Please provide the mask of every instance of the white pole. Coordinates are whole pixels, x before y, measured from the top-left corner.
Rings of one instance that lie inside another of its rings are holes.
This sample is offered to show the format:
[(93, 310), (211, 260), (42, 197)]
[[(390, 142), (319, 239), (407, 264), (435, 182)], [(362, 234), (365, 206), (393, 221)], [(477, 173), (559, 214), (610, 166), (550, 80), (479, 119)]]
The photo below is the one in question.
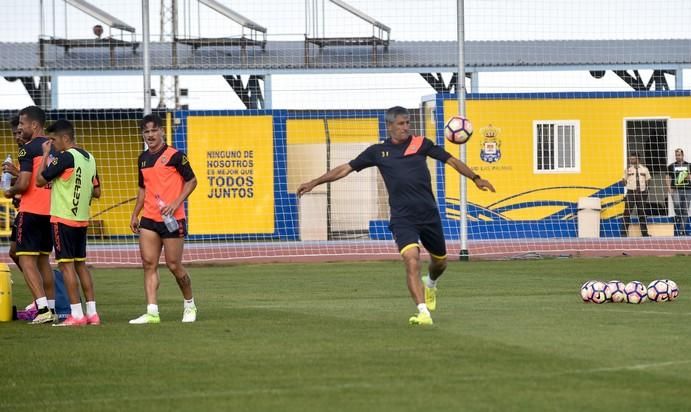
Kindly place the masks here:
[[(466, 117), (465, 92), (465, 70), (464, 47), (464, 0), (457, 0), (457, 35), (458, 57), (457, 88), (458, 112), (461, 116)], [(460, 177), (460, 251), (459, 259), (462, 261), (468, 261), (469, 255), (467, 245), (467, 179)], [(467, 156), (466, 145), (464, 144), (459, 146), (459, 159), (466, 164)]]
[(150, 33), (149, 18), (149, 0), (142, 0), (142, 17), (143, 29), (142, 36), (143, 72), (144, 102), (144, 114), (151, 114), (151, 72), (150, 63), (149, 40)]

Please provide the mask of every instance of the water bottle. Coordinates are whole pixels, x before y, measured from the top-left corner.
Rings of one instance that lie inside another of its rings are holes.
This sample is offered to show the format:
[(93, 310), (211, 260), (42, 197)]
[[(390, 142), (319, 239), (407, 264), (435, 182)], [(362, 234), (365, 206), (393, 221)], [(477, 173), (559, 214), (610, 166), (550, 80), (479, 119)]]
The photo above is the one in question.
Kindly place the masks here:
[[(6, 171), (2, 173), (2, 178), (1, 185), (2, 189), (6, 191), (7, 190), (11, 187), (12, 174)], [(8, 154), (8, 155), (3, 164), (6, 163), (12, 163), (12, 159), (11, 155)]]
[[(179, 225), (176, 219), (172, 215), (168, 214), (161, 214), (165, 225), (169, 232), (174, 232), (179, 229)], [(166, 206), (165, 203), (159, 195), (156, 195), (156, 200), (159, 207), (161, 209)]]

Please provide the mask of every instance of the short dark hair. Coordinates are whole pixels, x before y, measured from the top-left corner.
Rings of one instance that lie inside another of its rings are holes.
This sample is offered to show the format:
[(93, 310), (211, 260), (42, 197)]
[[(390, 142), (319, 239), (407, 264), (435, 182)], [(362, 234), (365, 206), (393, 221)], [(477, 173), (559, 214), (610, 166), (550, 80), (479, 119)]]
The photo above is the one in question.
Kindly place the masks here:
[(18, 127), (19, 123), (19, 116), (12, 116), (8, 122), (10, 126), (12, 129), (16, 129)]
[(163, 126), (163, 122), (161, 118), (161, 117), (156, 114), (148, 114), (143, 117), (139, 124), (140, 130), (142, 132), (145, 128), (147, 123), (153, 123), (155, 127), (160, 128), (164, 127)]
[(42, 126), (46, 123), (46, 115), (44, 110), (39, 107), (34, 105), (35, 106), (28, 106), (24, 108), (20, 111), (18, 115), (21, 116), (23, 115), (29, 118), (30, 120), (38, 122)]
[(69, 136), (71, 140), (74, 140), (75, 135), (74, 128), (73, 124), (69, 120), (63, 119), (59, 119), (50, 125), (46, 130), (48, 133), (57, 134), (65, 134)]
[(385, 118), (387, 124), (393, 123), (396, 119), (397, 117), (402, 116), (408, 116), (409, 118), (410, 114), (409, 112), (406, 108), (399, 106), (395, 106), (390, 108), (386, 111)]

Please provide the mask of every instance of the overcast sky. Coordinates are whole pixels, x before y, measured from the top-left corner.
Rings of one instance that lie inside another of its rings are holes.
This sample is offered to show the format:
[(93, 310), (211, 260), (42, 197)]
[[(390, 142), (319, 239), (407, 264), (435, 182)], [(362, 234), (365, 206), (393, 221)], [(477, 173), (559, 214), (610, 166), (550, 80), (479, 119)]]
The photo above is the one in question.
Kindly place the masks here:
[[(466, 40), (614, 39), (691, 38), (691, 0), (465, 0)], [(352, 108), (385, 107), (395, 104), (417, 107), (422, 96), (434, 92), (417, 74), (385, 75), (273, 76), (273, 108)], [(301, 40), (314, 26), (306, 27), (306, 9), (319, 8), (319, 29), (326, 36), (353, 35), (371, 35), (371, 26), (324, 0), (216, 0), (268, 29), (268, 40)], [(43, 35), (73, 38), (93, 38), (92, 28), (98, 21), (59, 0), (0, 0), (0, 42), (35, 42), (43, 29)], [(454, 40), (456, 36), (456, 0), (345, 0), (351, 5), (391, 27), (391, 40)], [(142, 107), (141, 77), (124, 77), (62, 77), (60, 84), (60, 104), (62, 108), (85, 107)], [(629, 90), (628, 86), (611, 73), (601, 80), (595, 80), (586, 73), (567, 73), (481, 74), (480, 79), (482, 91), (491, 92), (574, 90)], [(242, 28), (195, 0), (178, 0), (180, 34), (208, 37), (239, 35)], [(181, 77), (181, 86), (190, 89), (190, 96), (184, 101), (195, 109), (238, 109), (243, 107), (228, 85), (218, 76)], [(137, 36), (141, 35), (141, 0), (88, 0), (136, 29)], [(0, 108), (16, 108), (31, 103), (23, 89), (17, 84), (0, 79)], [(149, 0), (150, 8), (152, 40), (157, 41), (160, 35), (159, 0)], [(690, 73), (686, 73), (685, 89), (691, 88)], [(153, 78), (152, 86), (158, 88), (158, 78)], [(40, 18), (43, 3), (43, 26)]]

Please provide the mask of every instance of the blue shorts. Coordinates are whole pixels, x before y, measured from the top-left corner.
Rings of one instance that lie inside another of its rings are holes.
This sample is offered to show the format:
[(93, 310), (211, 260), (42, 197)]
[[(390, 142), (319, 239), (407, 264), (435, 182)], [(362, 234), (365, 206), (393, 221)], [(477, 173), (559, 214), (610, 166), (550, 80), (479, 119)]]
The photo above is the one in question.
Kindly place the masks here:
[(393, 235), (399, 251), (401, 254), (412, 247), (419, 247), (420, 242), (432, 256), (439, 259), (445, 258), (447, 254), (443, 230), (440, 218), (433, 222), (423, 223), (415, 223), (408, 221), (399, 219), (390, 223), (389, 227)]

